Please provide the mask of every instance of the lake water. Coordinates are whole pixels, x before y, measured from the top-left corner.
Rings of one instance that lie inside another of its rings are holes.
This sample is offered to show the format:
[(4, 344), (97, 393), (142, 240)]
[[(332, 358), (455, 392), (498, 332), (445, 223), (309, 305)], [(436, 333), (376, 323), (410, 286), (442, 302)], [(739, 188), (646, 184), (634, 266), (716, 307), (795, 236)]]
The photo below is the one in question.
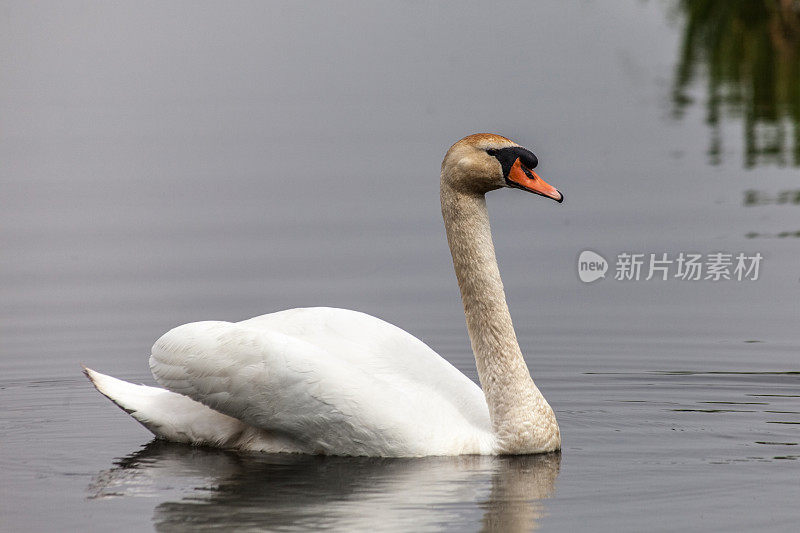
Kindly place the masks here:
[[(574, 2), (534, 3), (271, 3), (7, 4), (0, 25), (0, 117), (0, 529), (7, 531), (275, 530), (526, 531), (792, 531), (800, 518), (800, 266), (799, 23), (792, 11), (769, 11), (758, 2)], [(561, 455), (498, 458), (474, 457), (389, 460), (241, 454), (151, 441), (150, 434), (96, 392), (80, 373), (80, 363), (124, 379), (153, 384), (146, 364), (152, 342), (174, 325), (204, 319), (237, 320), (290, 307), (325, 305), (357, 309), (388, 320), (421, 338), (470, 377), (477, 379), (439, 211), (438, 176), (442, 155), (452, 142), (477, 130), (503, 133), (535, 151), (541, 176), (566, 193), (563, 205), (507, 189), (488, 196), (499, 263), (520, 342), (538, 384), (556, 411), (564, 440)], [(762, 255), (757, 279), (683, 280), (672, 263), (667, 279), (647, 279), (650, 253), (676, 260), (680, 253)], [(610, 264), (605, 279), (582, 283), (576, 261), (584, 249), (600, 253)], [(645, 254), (640, 280), (615, 280), (620, 254)]]

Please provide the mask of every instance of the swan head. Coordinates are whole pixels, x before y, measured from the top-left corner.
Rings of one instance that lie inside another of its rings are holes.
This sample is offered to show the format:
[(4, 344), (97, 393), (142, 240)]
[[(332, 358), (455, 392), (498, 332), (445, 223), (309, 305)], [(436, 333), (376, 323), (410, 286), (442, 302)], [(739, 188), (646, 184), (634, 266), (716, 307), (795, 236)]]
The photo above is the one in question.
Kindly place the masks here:
[(479, 133), (468, 136), (455, 143), (447, 152), (442, 164), (442, 181), (454, 189), (466, 193), (481, 194), (504, 187), (520, 189), (553, 199), (559, 203), (563, 201), (563, 194), (554, 187), (548, 184), (532, 170), (538, 165), (538, 158), (530, 151), (507, 138), (494, 134)]

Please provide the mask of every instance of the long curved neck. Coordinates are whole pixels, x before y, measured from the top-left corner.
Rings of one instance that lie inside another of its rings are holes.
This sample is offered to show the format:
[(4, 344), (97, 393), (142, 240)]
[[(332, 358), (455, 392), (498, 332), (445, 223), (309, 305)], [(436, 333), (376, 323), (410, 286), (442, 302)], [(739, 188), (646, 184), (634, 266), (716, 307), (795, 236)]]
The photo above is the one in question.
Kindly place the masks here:
[(443, 217), (465, 313), (467, 325), (480, 381), (486, 398), (493, 429), (502, 453), (527, 453), (559, 449), (560, 437), (552, 410), (533, 382), (519, 346), (508, 308), (495, 254), (484, 195), (460, 192), (452, 188), (443, 173), (441, 187), (441, 200)]

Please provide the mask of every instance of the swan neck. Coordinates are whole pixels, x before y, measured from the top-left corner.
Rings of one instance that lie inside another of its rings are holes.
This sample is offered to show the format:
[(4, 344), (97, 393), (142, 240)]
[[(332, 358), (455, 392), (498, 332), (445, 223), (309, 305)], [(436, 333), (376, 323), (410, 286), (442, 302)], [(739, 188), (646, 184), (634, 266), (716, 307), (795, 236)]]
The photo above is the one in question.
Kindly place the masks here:
[[(459, 191), (450, 186), (447, 176), (443, 173), (441, 189), (442, 212), (456, 275), (461, 294), (469, 334), (481, 385), (486, 397), (493, 429), (498, 440), (499, 453), (529, 453), (559, 448), (560, 438), (552, 410), (533, 382), (521, 352), (508, 308), (491, 235), (488, 213), (484, 195)], [(531, 427), (542, 426), (542, 422), (546, 422), (544, 429), (533, 431)]]
[[(470, 338), (478, 367), (480, 381), (486, 392), (499, 379), (506, 381), (530, 381), (530, 375), (521, 353), (510, 315), (496, 259), (490, 228), (485, 196), (481, 194), (466, 194), (443, 189), (442, 199), (443, 215), (449, 244), (464, 308)], [(488, 373), (490, 363), (502, 363), (514, 363), (507, 366), (514, 372), (495, 376)]]

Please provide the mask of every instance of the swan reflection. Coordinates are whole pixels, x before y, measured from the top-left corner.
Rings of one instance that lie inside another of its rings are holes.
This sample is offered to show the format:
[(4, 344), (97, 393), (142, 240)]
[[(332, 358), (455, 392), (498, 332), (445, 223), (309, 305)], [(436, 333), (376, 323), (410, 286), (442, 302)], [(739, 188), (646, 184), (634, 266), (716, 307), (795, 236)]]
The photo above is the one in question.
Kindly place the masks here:
[(560, 454), (504, 457), (477, 456), (433, 457), (406, 459), (324, 457), (315, 456), (247, 454), (154, 441), (141, 450), (117, 461), (114, 467), (99, 473), (88, 488), (90, 498), (145, 496), (166, 499), (155, 507), (153, 519), (157, 531), (198, 531), (223, 528), (284, 530), (323, 529), (352, 530), (378, 529), (423, 531), (462, 527), (475, 530), (478, 523), (486, 531), (529, 531), (537, 528), (539, 518), (545, 514), (541, 500), (552, 495), (560, 464)]

